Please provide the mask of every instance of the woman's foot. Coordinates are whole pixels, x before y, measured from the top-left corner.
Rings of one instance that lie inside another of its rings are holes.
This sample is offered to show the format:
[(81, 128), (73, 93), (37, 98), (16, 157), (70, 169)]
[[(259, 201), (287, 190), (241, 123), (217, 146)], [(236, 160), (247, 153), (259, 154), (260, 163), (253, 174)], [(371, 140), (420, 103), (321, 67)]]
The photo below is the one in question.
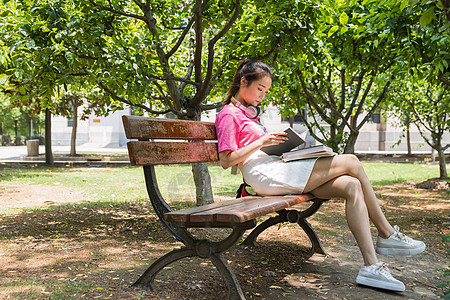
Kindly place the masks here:
[(356, 280), (357, 283), (362, 285), (394, 291), (405, 291), (405, 285), (400, 281), (394, 278), (390, 273), (386, 264), (382, 262), (378, 262), (378, 263), (368, 266), (363, 265), (360, 270)]
[(426, 247), (424, 242), (415, 240), (407, 236), (400, 232), (398, 226), (394, 226), (394, 232), (389, 238), (385, 239), (378, 236), (376, 245), (375, 249), (378, 254), (391, 255), (411, 255), (418, 254), (424, 251)]

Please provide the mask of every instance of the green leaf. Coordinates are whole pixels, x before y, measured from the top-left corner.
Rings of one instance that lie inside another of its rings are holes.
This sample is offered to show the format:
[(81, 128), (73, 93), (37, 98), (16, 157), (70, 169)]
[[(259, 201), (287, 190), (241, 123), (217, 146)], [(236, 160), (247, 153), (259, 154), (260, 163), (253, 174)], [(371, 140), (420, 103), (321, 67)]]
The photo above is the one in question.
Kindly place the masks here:
[(408, 6), (409, 2), (409, 0), (402, 0), (400, 7), (400, 11), (403, 11), (404, 8)]
[(347, 27), (342, 27), (340, 30), (341, 35), (348, 31), (349, 28)]
[(342, 25), (343, 25), (347, 24), (348, 20), (349, 19), (347, 14), (344, 12), (339, 16), (339, 20)]
[(339, 28), (339, 27), (340, 26), (336, 25), (334, 26), (330, 29), (328, 33), (328, 37), (332, 36)]
[(5, 74), (0, 74), (0, 85), (4, 86), (4, 84), (5, 86), (9, 78), (9, 76)]
[(426, 26), (432, 22), (432, 20), (436, 18), (435, 13), (435, 6), (431, 7), (424, 12), (420, 18), (419, 22), (422, 27)]
[(330, 26), (333, 22), (333, 20), (332, 16), (327, 16), (326, 19), (329, 25), (330, 23)]

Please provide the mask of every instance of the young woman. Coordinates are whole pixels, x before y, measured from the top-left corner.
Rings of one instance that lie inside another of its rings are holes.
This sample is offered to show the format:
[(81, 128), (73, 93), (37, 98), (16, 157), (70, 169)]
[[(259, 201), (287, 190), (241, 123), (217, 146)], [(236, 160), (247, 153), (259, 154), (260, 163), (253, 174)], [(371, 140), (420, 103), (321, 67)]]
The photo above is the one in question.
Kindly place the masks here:
[[(268, 132), (259, 122), (260, 109), (258, 105), (269, 91), (273, 77), (270, 67), (262, 62), (247, 60), (241, 63), (236, 72), (223, 109), (219, 112), (215, 123), (218, 136), (219, 157), (223, 169), (237, 164), (246, 182), (250, 185), (256, 193), (263, 195), (277, 195), (299, 193), (311, 193), (319, 198), (344, 198), (346, 202), (346, 217), (348, 225), (357, 242), (363, 257), (364, 263), (359, 272), (356, 282), (364, 285), (396, 291), (405, 291), (404, 283), (391, 276), (386, 264), (378, 261), (376, 253), (406, 255), (417, 254), (426, 250), (423, 242), (414, 240), (402, 234), (397, 226), (392, 227), (384, 216), (372, 187), (357, 157), (353, 155), (338, 155), (330, 157), (284, 162), (278, 156), (270, 156), (259, 150), (261, 147), (283, 143), (286, 139), (284, 132)], [(370, 219), (378, 230), (377, 244), (374, 248), (370, 228)]]

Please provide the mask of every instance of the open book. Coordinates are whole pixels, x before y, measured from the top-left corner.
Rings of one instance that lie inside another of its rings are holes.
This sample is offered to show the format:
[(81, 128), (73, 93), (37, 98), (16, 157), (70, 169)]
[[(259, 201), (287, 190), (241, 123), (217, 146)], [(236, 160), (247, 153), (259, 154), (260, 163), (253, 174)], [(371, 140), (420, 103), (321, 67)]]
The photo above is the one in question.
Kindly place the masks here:
[(290, 127), (284, 130), (287, 134), (288, 140), (283, 143), (277, 145), (267, 146), (261, 148), (262, 151), (269, 155), (276, 155), (281, 157), (284, 162), (295, 160), (306, 159), (311, 158), (331, 156), (336, 155), (330, 147), (323, 145), (314, 146), (300, 149), (296, 150), (291, 150), (305, 143), (306, 137), (308, 131), (304, 131), (303, 133), (299, 134)]
[(260, 150), (264, 152), (269, 155), (275, 155), (280, 156), (284, 153), (289, 151), (296, 147), (297, 147), (305, 143), (306, 136), (308, 131), (303, 132), (302, 134), (298, 134), (296, 131), (289, 127), (284, 130), (287, 134), (287, 136), (288, 140), (281, 144), (262, 147)]
[(282, 153), (281, 157), (284, 162), (288, 162), (288, 161), (304, 159), (320, 157), (332, 156), (335, 155), (335, 154), (331, 148), (327, 146), (323, 145), (318, 145), (316, 146), (309, 147)]

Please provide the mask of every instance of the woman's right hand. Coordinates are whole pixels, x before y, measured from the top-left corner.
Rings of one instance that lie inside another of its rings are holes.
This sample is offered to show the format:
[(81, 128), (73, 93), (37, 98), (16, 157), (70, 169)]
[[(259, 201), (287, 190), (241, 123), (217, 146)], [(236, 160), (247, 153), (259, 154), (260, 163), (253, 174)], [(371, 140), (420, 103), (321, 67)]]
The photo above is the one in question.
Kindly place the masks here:
[(226, 150), (219, 153), (219, 159), (221, 164), (224, 169), (228, 169), (227, 168), (245, 161), (250, 155), (264, 146), (276, 145), (287, 141), (286, 132), (272, 132), (266, 134), (260, 138), (246, 146), (236, 151)]
[(264, 146), (276, 145), (282, 143), (284, 143), (288, 138), (286, 137), (287, 133), (285, 132), (271, 132), (266, 134), (260, 139), (261, 141), (261, 145)]

